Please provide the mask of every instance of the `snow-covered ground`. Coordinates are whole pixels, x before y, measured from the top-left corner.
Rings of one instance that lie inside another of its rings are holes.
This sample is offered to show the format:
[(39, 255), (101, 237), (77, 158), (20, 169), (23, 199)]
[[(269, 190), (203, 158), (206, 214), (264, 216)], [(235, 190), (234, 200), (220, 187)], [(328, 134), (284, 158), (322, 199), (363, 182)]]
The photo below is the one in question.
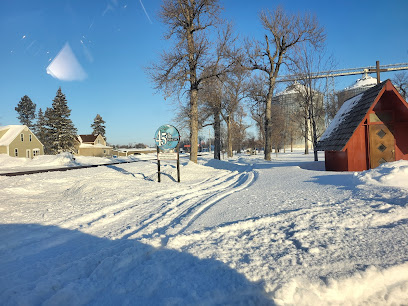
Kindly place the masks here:
[[(176, 182), (175, 162), (162, 163), (162, 182), (158, 183), (154, 155), (132, 157), (143, 161), (117, 165), (13, 177), (0, 177), (0, 304), (5, 305), (257, 305), (408, 305), (408, 162), (402, 161), (386, 164), (376, 169), (360, 173), (325, 172), (322, 162), (313, 162), (312, 157), (296, 152), (281, 154), (271, 162), (264, 161), (261, 156), (238, 156), (226, 161), (212, 160), (209, 154), (200, 157), (198, 165), (188, 162), (187, 156), (183, 156), (181, 164), (181, 183)], [(19, 171), (41, 167), (107, 163), (112, 160), (81, 158), (72, 161), (67, 156), (41, 157), (32, 160), (12, 159), (0, 154), (0, 172)]]

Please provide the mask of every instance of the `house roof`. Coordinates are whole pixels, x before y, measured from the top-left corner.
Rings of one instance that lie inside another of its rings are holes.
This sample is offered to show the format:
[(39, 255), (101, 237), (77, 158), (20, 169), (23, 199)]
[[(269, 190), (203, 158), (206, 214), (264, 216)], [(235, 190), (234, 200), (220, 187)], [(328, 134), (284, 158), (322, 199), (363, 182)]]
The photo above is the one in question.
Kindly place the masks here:
[(356, 129), (364, 118), (370, 108), (385, 85), (390, 80), (387, 80), (351, 98), (345, 102), (337, 113), (333, 120), (321, 137), (317, 145), (317, 150), (322, 151), (326, 151), (331, 150), (336, 151), (340, 151), (344, 148)]
[(93, 135), (89, 134), (87, 135), (79, 135), (80, 139), (81, 137), (82, 143), (96, 142), (95, 141), (98, 136), (99, 135)]
[(8, 146), (15, 138), (19, 136), (19, 134), (27, 127), (24, 125), (9, 125), (5, 126), (0, 126), (0, 131), (4, 131), (7, 130), (5, 134), (0, 138), (0, 146)]

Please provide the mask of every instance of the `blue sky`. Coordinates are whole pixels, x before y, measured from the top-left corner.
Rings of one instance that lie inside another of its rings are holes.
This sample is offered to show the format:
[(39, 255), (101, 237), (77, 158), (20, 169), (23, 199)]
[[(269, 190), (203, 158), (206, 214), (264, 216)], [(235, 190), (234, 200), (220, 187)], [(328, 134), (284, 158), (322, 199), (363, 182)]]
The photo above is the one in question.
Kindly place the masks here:
[[(86, 134), (92, 131), (90, 127), (97, 113), (106, 121), (107, 139), (110, 144), (126, 144), (140, 142), (152, 145), (154, 133), (159, 126), (173, 121), (176, 104), (154, 91), (152, 83), (146, 75), (144, 68), (159, 58), (160, 52), (172, 45), (163, 39), (164, 26), (156, 19), (161, 0), (101, 0), (97, 1), (67, 0), (1, 0), (0, 7), (0, 125), (19, 124), (14, 108), (23, 95), (28, 95), (39, 108), (50, 107), (59, 87), (66, 96), (72, 112), (71, 117), (80, 134)], [(383, 64), (408, 63), (408, 0), (375, 1), (305, 1), (297, 0), (277, 1), (257, 0), (249, 1), (225, 0), (220, 2), (224, 7), (223, 17), (233, 22), (236, 30), (242, 37), (262, 37), (264, 33), (257, 16), (261, 9), (272, 9), (279, 3), (287, 10), (294, 13), (310, 12), (316, 15), (320, 24), (326, 28), (328, 53), (333, 54), (339, 69), (374, 65), (377, 59)], [(58, 79), (47, 73), (47, 68), (67, 43), (87, 77), (72, 81)], [(359, 76), (336, 78), (336, 89), (341, 89), (352, 84)], [(384, 73), (382, 79), (391, 78), (393, 73)], [(203, 133), (208, 136), (208, 130)]]

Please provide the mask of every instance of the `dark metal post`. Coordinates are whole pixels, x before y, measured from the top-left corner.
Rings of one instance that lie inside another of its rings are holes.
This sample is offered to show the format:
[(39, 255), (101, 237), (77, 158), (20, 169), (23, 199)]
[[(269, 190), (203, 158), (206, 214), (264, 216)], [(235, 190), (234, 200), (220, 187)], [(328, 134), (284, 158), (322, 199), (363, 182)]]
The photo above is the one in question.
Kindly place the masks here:
[(159, 147), (157, 147), (157, 157), (158, 173), (158, 182), (161, 182), (160, 171), (160, 167), (159, 152)]
[(180, 182), (180, 173), (179, 158), (179, 143), (176, 148), (177, 152), (177, 181)]
[(376, 68), (377, 80), (377, 84), (380, 84), (380, 66), (379, 61), (376, 61)]

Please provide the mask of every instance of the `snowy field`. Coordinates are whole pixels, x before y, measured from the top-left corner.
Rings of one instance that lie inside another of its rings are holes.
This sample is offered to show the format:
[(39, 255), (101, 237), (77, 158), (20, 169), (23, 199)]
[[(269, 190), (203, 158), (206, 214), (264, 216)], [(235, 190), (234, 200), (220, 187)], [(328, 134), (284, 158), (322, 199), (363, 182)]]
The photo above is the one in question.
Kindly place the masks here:
[[(158, 183), (154, 155), (132, 157), (138, 162), (93, 168), (11, 177), (0, 176), (0, 304), (7, 305), (408, 305), (408, 162), (402, 161), (386, 164), (376, 169), (360, 173), (324, 172), (322, 162), (313, 162), (312, 157), (296, 152), (281, 154), (271, 162), (264, 161), (261, 156), (237, 156), (230, 160), (217, 161), (206, 155), (199, 157), (199, 165), (188, 162), (187, 154), (181, 160), (181, 183), (176, 182), (175, 162), (163, 163), (162, 183)], [(44, 156), (32, 160), (11, 158), (0, 154), (0, 173), (73, 165), (106, 163), (111, 160), (85, 157), (72, 160), (66, 155), (54, 157)]]

